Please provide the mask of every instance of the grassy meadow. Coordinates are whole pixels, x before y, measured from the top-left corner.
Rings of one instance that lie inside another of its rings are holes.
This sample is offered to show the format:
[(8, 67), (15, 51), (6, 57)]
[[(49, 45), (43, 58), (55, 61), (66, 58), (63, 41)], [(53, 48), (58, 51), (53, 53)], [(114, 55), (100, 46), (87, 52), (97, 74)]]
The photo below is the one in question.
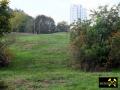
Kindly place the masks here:
[(100, 89), (98, 85), (99, 84), (98, 80), (100, 76), (111, 76), (119, 77), (119, 82), (120, 80), (120, 71), (118, 70), (114, 70), (111, 72), (85, 72), (78, 70), (76, 70), (72, 68), (68, 65), (70, 61), (69, 48), (69, 42), (70, 44), (69, 37), (69, 33), (56, 33), (52, 34), (42, 34), (38, 35), (28, 34), (17, 34), (15, 43), (10, 46), (10, 48), (12, 51), (14, 55), (14, 57), (9, 66), (5, 68), (0, 69), (0, 79), (4, 80), (8, 85), (9, 83), (9, 90), (120, 90), (120, 82), (119, 84), (119, 88), (115, 89)]

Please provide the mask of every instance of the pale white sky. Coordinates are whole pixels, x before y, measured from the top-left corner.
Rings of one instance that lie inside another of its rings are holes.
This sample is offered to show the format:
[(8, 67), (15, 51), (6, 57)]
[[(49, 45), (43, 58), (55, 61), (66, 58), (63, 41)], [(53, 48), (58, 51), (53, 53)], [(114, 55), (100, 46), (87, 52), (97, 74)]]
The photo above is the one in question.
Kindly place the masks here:
[(89, 9), (88, 10), (92, 8), (96, 8), (97, 6), (102, 5), (109, 4), (107, 5), (118, 4), (120, 1), (120, 0), (10, 0), (10, 7), (14, 9), (15, 9), (15, 8), (24, 10), (26, 13), (34, 17), (37, 17), (35, 16), (43, 14), (49, 16), (50, 16), (54, 19), (56, 23), (60, 21), (64, 21), (62, 20), (69, 22), (70, 22), (70, 8), (71, 4), (82, 4), (85, 8)]

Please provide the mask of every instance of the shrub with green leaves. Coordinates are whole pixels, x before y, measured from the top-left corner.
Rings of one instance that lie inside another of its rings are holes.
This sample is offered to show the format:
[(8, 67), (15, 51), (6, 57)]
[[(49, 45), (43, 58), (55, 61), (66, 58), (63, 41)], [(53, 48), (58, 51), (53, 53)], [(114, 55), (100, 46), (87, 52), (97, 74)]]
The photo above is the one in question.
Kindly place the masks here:
[[(120, 43), (119, 41), (120, 39), (120, 34), (115, 34), (120, 32), (120, 14), (119, 16), (120, 8), (120, 4), (119, 4), (116, 6), (111, 7), (111, 9), (108, 9), (108, 6), (101, 6), (97, 9), (99, 10), (92, 10), (91, 19), (89, 20), (83, 21), (79, 20), (73, 24), (71, 26), (71, 45), (72, 57), (75, 65), (80, 68), (86, 71), (105, 71), (110, 69), (111, 68), (115, 68), (120, 65), (120, 61), (119, 63), (120, 57), (119, 53), (120, 51), (119, 47)], [(115, 54), (115, 55), (113, 54), (114, 52)]]
[(10, 58), (10, 54), (7, 53), (9, 53), (7, 47), (4, 36), (8, 33), (10, 33), (11, 32), (10, 19), (12, 17), (12, 13), (10, 12), (8, 4), (9, 4), (9, 1), (7, 0), (1, 0), (0, 3), (0, 66), (4, 66), (8, 65)]

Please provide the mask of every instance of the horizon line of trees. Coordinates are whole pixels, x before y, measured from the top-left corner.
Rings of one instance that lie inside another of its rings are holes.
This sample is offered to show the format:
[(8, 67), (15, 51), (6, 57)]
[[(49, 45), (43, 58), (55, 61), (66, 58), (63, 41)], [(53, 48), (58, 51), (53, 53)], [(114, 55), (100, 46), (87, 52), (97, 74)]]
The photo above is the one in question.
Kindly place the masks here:
[(67, 22), (65, 21), (58, 22), (56, 26), (54, 19), (51, 17), (44, 15), (39, 15), (35, 18), (34, 18), (31, 16), (27, 14), (22, 10), (15, 9), (15, 10), (10, 9), (10, 12), (12, 12), (14, 16), (15, 17), (11, 18), (10, 22), (12, 27), (12, 31), (15, 32), (30, 33), (39, 34), (44, 33), (48, 33), (61, 32), (65, 32), (69, 31), (69, 26)]

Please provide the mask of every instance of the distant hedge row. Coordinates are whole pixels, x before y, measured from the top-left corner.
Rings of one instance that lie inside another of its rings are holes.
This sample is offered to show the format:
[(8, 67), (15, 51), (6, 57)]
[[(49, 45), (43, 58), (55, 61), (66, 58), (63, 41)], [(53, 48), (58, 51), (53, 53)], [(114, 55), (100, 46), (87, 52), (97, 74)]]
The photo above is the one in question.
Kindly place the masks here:
[(61, 32), (65, 32), (69, 30), (69, 24), (68, 26), (67, 22), (64, 21), (60, 22), (56, 25), (55, 26), (55, 22), (53, 18), (43, 15), (39, 15), (35, 18), (32, 17), (25, 13), (24, 11), (20, 10), (14, 10), (10, 9), (10, 12), (13, 12), (14, 17), (9, 21), (11, 21), (12, 31), (17, 32), (30, 33), (34, 33), (38, 34), (43, 33), (48, 33)]

